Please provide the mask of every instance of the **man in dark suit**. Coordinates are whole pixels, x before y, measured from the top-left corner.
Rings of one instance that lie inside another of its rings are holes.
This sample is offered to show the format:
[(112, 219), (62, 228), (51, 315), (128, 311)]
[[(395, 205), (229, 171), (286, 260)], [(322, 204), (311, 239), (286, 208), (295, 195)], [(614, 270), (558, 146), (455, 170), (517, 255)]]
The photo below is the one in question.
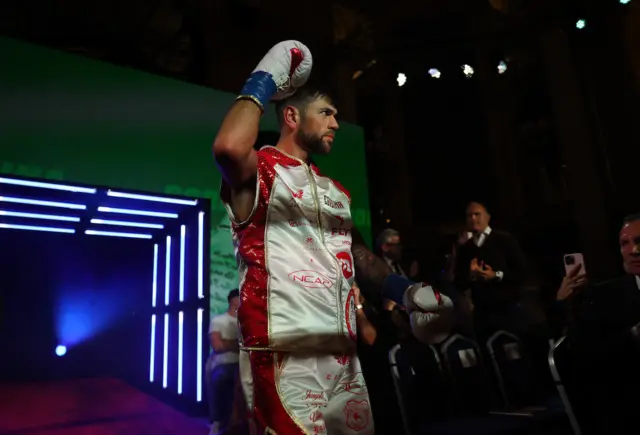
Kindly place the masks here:
[(575, 403), (576, 412), (584, 434), (617, 434), (638, 432), (638, 411), (640, 407), (640, 398), (638, 391), (640, 384), (640, 213), (625, 219), (619, 235), (619, 244), (625, 272), (624, 277), (593, 285), (583, 290), (586, 308), (569, 328), (568, 337), (574, 369), (571, 400)]
[(462, 292), (470, 292), (474, 307), (474, 328), (479, 340), (483, 342), (492, 333), (499, 329), (512, 329), (511, 316), (518, 300), (521, 288), (525, 278), (526, 260), (517, 240), (509, 233), (492, 229), (489, 225), (491, 217), (484, 205), (478, 202), (470, 202), (466, 210), (466, 219), (469, 239), (458, 249), (454, 273), (455, 286)]

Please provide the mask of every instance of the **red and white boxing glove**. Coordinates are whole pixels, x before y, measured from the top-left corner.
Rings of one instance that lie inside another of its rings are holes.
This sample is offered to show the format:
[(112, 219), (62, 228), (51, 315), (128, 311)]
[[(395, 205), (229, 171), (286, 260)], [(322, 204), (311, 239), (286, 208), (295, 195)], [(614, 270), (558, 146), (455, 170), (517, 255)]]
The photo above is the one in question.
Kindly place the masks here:
[(263, 109), (270, 100), (280, 100), (292, 95), (297, 89), (305, 84), (310, 75), (312, 67), (312, 55), (308, 48), (300, 42), (291, 40), (281, 42), (272, 47), (259, 63), (245, 84), (238, 98), (251, 100)]

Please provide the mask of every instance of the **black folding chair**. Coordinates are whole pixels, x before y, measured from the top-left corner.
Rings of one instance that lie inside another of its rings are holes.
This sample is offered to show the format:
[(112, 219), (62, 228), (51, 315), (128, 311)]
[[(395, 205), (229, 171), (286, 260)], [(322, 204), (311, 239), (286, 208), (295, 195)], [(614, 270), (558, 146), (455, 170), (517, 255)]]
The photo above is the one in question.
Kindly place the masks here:
[(486, 347), (493, 367), (500, 392), (503, 399), (504, 411), (531, 417), (537, 427), (567, 426), (567, 416), (560, 398), (556, 396), (546, 397), (540, 388), (530, 358), (520, 339), (515, 335), (506, 331), (497, 331), (487, 340)]
[(551, 373), (559, 394), (561, 400), (573, 431), (574, 435), (581, 435), (582, 431), (575, 414), (567, 392), (567, 390), (560, 375), (563, 370), (566, 363), (566, 356), (568, 351), (566, 337), (561, 337), (550, 349), (548, 355), (548, 362)]

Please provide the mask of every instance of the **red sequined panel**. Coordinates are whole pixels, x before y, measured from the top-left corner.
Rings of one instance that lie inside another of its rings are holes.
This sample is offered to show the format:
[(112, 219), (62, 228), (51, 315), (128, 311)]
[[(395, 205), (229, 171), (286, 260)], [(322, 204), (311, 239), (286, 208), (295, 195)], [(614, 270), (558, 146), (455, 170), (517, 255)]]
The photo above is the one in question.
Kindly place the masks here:
[(267, 288), (268, 278), (265, 253), (265, 233), (267, 208), (275, 176), (274, 165), (279, 164), (285, 166), (299, 166), (301, 162), (282, 153), (273, 147), (265, 147), (258, 152), (258, 204), (252, 219), (244, 224), (231, 226), (238, 240), (238, 253), (248, 268), (240, 290), (240, 306), (238, 310), (238, 319), (244, 346), (251, 347), (268, 347), (269, 341)]

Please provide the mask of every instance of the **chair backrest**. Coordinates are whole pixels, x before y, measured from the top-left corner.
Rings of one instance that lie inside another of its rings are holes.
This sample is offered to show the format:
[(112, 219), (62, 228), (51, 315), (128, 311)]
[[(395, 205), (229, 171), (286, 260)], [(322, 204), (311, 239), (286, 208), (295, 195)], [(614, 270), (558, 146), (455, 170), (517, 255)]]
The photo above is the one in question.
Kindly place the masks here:
[(424, 351), (416, 355), (411, 355), (412, 349), (405, 349), (399, 344), (391, 349), (389, 353), (390, 368), (405, 428), (408, 434), (415, 428), (417, 424), (435, 418), (442, 418), (448, 405), (448, 399), (439, 357), (438, 352), (433, 346), (421, 345)]
[(476, 342), (459, 334), (455, 334), (442, 345), (441, 352), (443, 359), (443, 365), (449, 376), (456, 404), (456, 411), (461, 414), (474, 414), (487, 412), (491, 409), (493, 400), (491, 387), (487, 379), (487, 373), (481, 358), (480, 349)]
[(581, 435), (582, 431), (577, 419), (566, 388), (563, 382), (562, 374), (568, 372), (570, 365), (568, 343), (566, 337), (562, 337), (551, 346), (548, 355), (548, 362), (550, 370), (566, 412), (568, 416), (574, 435)]
[(538, 388), (535, 380), (530, 360), (520, 339), (515, 335), (506, 331), (496, 331), (487, 341), (486, 346), (495, 374), (506, 411), (512, 409), (535, 404), (539, 398), (537, 392)]
[(409, 407), (409, 390), (414, 378), (415, 374), (407, 359), (402, 351), (401, 345), (397, 344), (389, 351), (389, 363), (394, 386), (406, 434), (411, 435), (413, 428), (410, 415), (411, 411)]

